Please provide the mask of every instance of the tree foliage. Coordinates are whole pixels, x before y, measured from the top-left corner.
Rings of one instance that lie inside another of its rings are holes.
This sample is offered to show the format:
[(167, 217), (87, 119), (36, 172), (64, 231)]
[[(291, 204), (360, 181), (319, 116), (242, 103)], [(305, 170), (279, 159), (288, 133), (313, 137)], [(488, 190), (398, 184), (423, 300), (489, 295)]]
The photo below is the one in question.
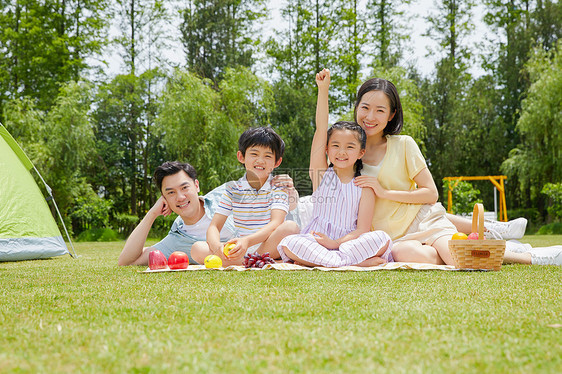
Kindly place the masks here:
[(239, 128), (244, 129), (251, 127), (269, 126), (271, 113), (275, 108), (275, 103), (271, 86), (268, 82), (254, 74), (248, 68), (240, 67), (236, 69), (227, 68), (224, 75), (224, 79), (219, 83), (219, 88), (221, 109), (228, 118), (230, 122)]
[(332, 112), (342, 112), (349, 108), (354, 104), (357, 90), (361, 83), (361, 78), (360, 73), (362, 65), (360, 60), (362, 55), (362, 50), (367, 41), (367, 31), (364, 19), (361, 14), (359, 9), (357, 0), (342, 0), (334, 2), (326, 1), (333, 4), (332, 17), (330, 21), (333, 25), (332, 37), (328, 39), (331, 43), (327, 43), (328, 50), (327, 54), (330, 60), (330, 67), (334, 74), (331, 83), (331, 104)]
[(453, 214), (465, 214), (473, 212), (474, 204), (478, 203), (482, 203), (482, 201), (479, 197), (480, 191), (472, 186), (472, 184), (466, 181), (459, 181), (458, 183), (453, 181), (443, 181), (443, 201), (448, 201), (448, 192), (450, 187), (454, 187), (451, 192), (452, 196), (452, 207), (450, 207)]
[(152, 131), (157, 103), (151, 88), (159, 75), (159, 71), (147, 71), (138, 77), (132, 74), (115, 76), (112, 81), (100, 86), (96, 99), (97, 106), (95, 114), (97, 124), (96, 147), (101, 158), (95, 167), (96, 172), (92, 180), (96, 188), (100, 190), (114, 201), (116, 209), (121, 212), (137, 213), (139, 206), (142, 213), (149, 208), (154, 199), (150, 185), (150, 176), (152, 171), (162, 160), (157, 157), (161, 155), (157, 137), (153, 136)]
[(462, 41), (472, 29), (471, 17), (472, 1), (442, 0), (437, 3), (437, 12), (427, 17), (432, 27), (428, 30), (428, 35), (438, 42), (439, 49), (432, 52), (443, 57), (436, 63), (436, 71), (433, 79), (425, 81), (422, 89), (425, 93), (423, 99), (425, 124), (427, 128), (428, 159), (431, 171), (437, 186), (441, 187), (440, 180), (447, 176), (455, 176), (459, 171), (458, 167), (464, 155), (459, 150), (462, 146), (464, 141), (463, 134), (466, 124), (462, 122), (462, 114), (461, 110), (464, 101), (469, 99), (466, 95), (471, 79), (467, 71), (467, 63), (470, 56), (469, 49)]
[(278, 37), (272, 37), (267, 41), (266, 46), (268, 55), (273, 58), (272, 67), (279, 76), (280, 80), (284, 80), (292, 87), (300, 89), (314, 87), (315, 83), (314, 78), (316, 73), (324, 67), (329, 67), (330, 62), (330, 42), (334, 39), (333, 24), (330, 17), (332, 10), (330, 2), (318, 0), (289, 0), (282, 9), (281, 13), (283, 18), (288, 24), (287, 28), (279, 31)]
[(110, 223), (109, 219), (112, 206), (112, 201), (108, 199), (103, 199), (84, 183), (83, 183), (78, 186), (82, 187), (78, 195), (75, 200), (75, 203), (69, 211), (69, 216), (72, 220), (73, 233), (79, 233), (87, 229), (109, 227)]
[(112, 10), (119, 20), (118, 24), (121, 34), (115, 37), (112, 41), (123, 61), (127, 72), (134, 75), (163, 66), (166, 61), (162, 53), (163, 49), (168, 45), (165, 32), (165, 27), (170, 20), (170, 17), (163, 1), (159, 0), (116, 0)]
[(237, 179), (240, 174), (237, 170), (238, 163), (236, 156), (238, 137), (244, 129), (253, 126), (267, 126), (273, 104), (271, 89), (266, 81), (257, 77), (244, 67), (234, 70), (226, 69), (225, 78), (219, 83), (219, 91), (214, 90), (212, 82), (180, 69), (176, 70), (168, 82), (162, 96), (157, 125), (162, 137), (162, 142), (172, 158), (188, 162), (196, 167), (203, 191), (207, 191), (229, 180)]
[(499, 42), (492, 47), (494, 51), (491, 56), (486, 56), (486, 66), (496, 77), (501, 96), (497, 109), (507, 125), (507, 131), (506, 138), (510, 141), (501, 154), (502, 158), (506, 158), (508, 152), (516, 146), (520, 141), (516, 126), (520, 114), (521, 104), (531, 83), (524, 67), (534, 46), (547, 50), (556, 47), (556, 41), (562, 36), (562, 3), (555, 0), (532, 1), (526, 0), (486, 0), (487, 10), (484, 19), (501, 38)]
[(436, 8), (436, 13), (431, 13), (427, 18), (431, 26), (426, 32), (427, 35), (439, 43), (439, 49), (431, 52), (440, 54), (444, 56), (455, 63), (456, 67), (460, 67), (471, 56), (470, 45), (464, 42), (474, 28), (474, 24), (472, 20), (474, 3), (474, 0), (439, 0), (435, 2)]
[(501, 96), (496, 87), (496, 83), (493, 77), (489, 75), (485, 75), (471, 80), (468, 84), (466, 97), (459, 105), (455, 115), (458, 121), (462, 125), (457, 133), (450, 135), (458, 138), (456, 151), (459, 156), (455, 166), (457, 175), (498, 175), (503, 158), (504, 150), (508, 147), (509, 139), (505, 136), (507, 132), (507, 126), (505, 120), (498, 114), (498, 105)]
[(369, 0), (367, 3), (367, 21), (368, 37), (372, 44), (369, 43), (367, 53), (373, 58), (371, 66), (376, 67), (390, 68), (399, 64), (403, 54), (403, 49), (406, 48), (405, 42), (410, 39), (407, 32), (408, 28), (405, 24), (408, 20), (404, 11), (404, 6), (412, 4), (411, 0), (402, 1), (390, 0)]
[(260, 23), (266, 16), (265, 0), (189, 0), (186, 8), (182, 10), (183, 22), (180, 27), (182, 34), (182, 40), (187, 56), (187, 65), (189, 70), (216, 83), (221, 79), (227, 68), (234, 68), (238, 66), (250, 67), (253, 63), (259, 40), (255, 33)]
[(508, 148), (513, 148), (519, 141), (515, 128), (519, 114), (521, 100), (529, 85), (528, 79), (523, 73), (523, 67), (531, 48), (532, 38), (528, 23), (529, 15), (529, 0), (487, 0), (488, 10), (484, 19), (494, 30), (502, 35), (504, 40), (499, 42), (499, 47), (494, 45), (495, 52), (489, 62), (489, 70), (494, 71), (500, 90), (502, 94), (498, 108), (507, 125), (507, 136), (510, 141)]
[(4, 113), (6, 118), (6, 127), (16, 138), (51, 188), (62, 214), (68, 213), (76, 203), (76, 198), (81, 195), (83, 190), (91, 190), (90, 186), (84, 179), (89, 163), (97, 156), (94, 144), (94, 126), (90, 114), (90, 110), (92, 102), (92, 84), (71, 82), (62, 86), (53, 106), (48, 113), (38, 110), (31, 99), (18, 99), (11, 101)]
[(275, 103), (275, 108), (271, 115), (271, 121), (272, 125), (285, 142), (286, 150), (283, 161), (277, 172), (289, 174), (293, 179), (296, 187), (302, 194), (311, 193), (312, 189), (308, 171), (310, 152), (309, 144), (311, 144), (315, 128), (314, 123), (316, 104), (316, 97), (307, 90), (294, 88), (287, 81), (280, 81), (273, 84), (273, 88)]
[[(272, 58), (271, 69), (278, 77), (273, 83), (275, 106), (271, 118), (272, 125), (285, 141), (287, 150), (279, 172), (289, 173), (293, 178), (296, 186), (303, 193), (310, 193), (311, 189), (308, 174), (309, 155), (310, 151), (307, 145), (311, 143), (314, 131), (316, 97), (315, 74), (326, 66), (332, 70), (333, 82), (330, 101), (330, 112), (335, 113), (342, 104), (342, 87), (346, 87), (344, 71), (333, 65), (335, 61), (331, 46), (333, 41), (337, 39), (336, 30), (341, 29), (334, 18), (335, 6), (333, 2), (318, 0), (289, 0), (281, 11), (282, 16), (289, 26), (285, 29), (280, 31), (266, 42), (266, 53)], [(347, 101), (347, 96), (343, 93), (343, 101)], [(344, 9), (341, 11), (349, 16), (349, 12)]]
[(55, 1), (13, 0), (2, 2), (2, 8), (0, 12), (0, 105), (11, 99), (31, 98), (36, 104), (38, 109), (46, 110), (52, 106), (60, 88), (64, 83), (74, 80), (79, 80), (81, 73), (90, 68), (86, 59), (99, 53), (106, 41), (106, 18), (103, 14), (108, 2), (104, 0), (77, 0)]
[[(241, 175), (243, 171), (236, 160), (237, 140), (243, 130), (252, 126), (272, 126), (286, 142), (286, 152), (279, 172), (290, 173), (301, 193), (311, 192), (308, 171), (309, 148), (314, 132), (316, 96), (315, 74), (324, 67), (331, 69), (330, 120), (351, 119), (357, 87), (368, 77), (377, 76), (391, 80), (399, 90), (404, 112), (404, 133), (413, 136), (427, 156), (429, 167), (440, 189), (443, 176), (497, 174), (501, 171), (508, 174), (507, 195), (510, 209), (533, 205), (545, 216), (548, 202), (544, 185), (560, 183), (562, 175), (558, 161), (562, 147), (560, 123), (560, 37), (562, 33), (562, 2), (555, 0), (486, 0), (481, 5), (485, 21), (496, 36), (471, 46), (468, 37), (473, 31), (475, 0), (438, 0), (428, 17), (429, 29), (424, 33), (435, 41), (438, 47), (428, 52), (436, 59), (435, 70), (423, 77), (403, 58), (412, 31), (405, 10), (417, 3), (409, 0), (287, 0), (280, 5), (282, 19), (266, 42), (262, 27), (272, 2), (267, 0), (192, 0), (185, 2), (154, 0), (44, 0), (6, 0), (0, 9), (0, 119), (43, 173), (65, 214), (69, 214), (75, 232), (98, 225), (111, 225), (126, 233), (157, 199), (151, 179), (154, 168), (165, 160), (178, 159), (192, 163), (198, 171), (203, 192)], [(88, 75), (110, 53), (122, 60), (120, 74), (100, 74), (89, 80)], [(174, 36), (180, 34), (186, 61), (172, 71), (166, 58)], [(480, 59), (485, 73), (473, 76), (471, 70)], [(163, 232), (170, 222), (162, 220), (155, 225)], [(104, 49), (110, 33), (113, 49)], [(481, 191), (486, 202), (491, 191)]]
[(541, 49), (536, 49), (526, 68), (532, 83), (528, 91), (527, 97), (523, 100), (521, 115), (517, 124), (517, 129), (521, 135), (521, 144), (510, 152), (510, 157), (502, 165), (503, 171), (518, 181), (520, 190), (532, 201), (536, 201), (545, 184), (558, 182), (562, 181), (562, 166), (560, 162), (562, 149), (562, 42), (558, 42), (557, 48), (547, 52)]
[(557, 220), (562, 222), (562, 183), (548, 183), (543, 186), (541, 193), (546, 195), (549, 199), (549, 205), (547, 209), (549, 214)]
[(31, 98), (26, 97), (19, 99), (13, 99), (9, 101), (4, 105), (2, 115), (5, 120), (4, 124), (14, 138), (23, 149), (32, 161), (36, 161), (44, 158), (40, 155), (44, 152), (43, 126), (44, 122), (44, 112), (36, 108), (35, 102)]

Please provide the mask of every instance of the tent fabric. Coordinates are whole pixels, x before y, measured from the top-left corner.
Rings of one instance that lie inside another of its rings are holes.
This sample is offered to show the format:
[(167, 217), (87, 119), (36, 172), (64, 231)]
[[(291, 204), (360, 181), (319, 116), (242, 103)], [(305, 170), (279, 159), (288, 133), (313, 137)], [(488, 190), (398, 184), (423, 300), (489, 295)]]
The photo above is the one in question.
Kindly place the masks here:
[(0, 123), (0, 261), (24, 260), (38, 258), (45, 258), (67, 254), (68, 250), (44, 197), (29, 171), (33, 166), (30, 160), (4, 127)]
[[(4, 126), (0, 124), (0, 135), (6, 143), (12, 150), (17, 156), (20, 161), (29, 172), (33, 168), (33, 164), (24, 152)], [(3, 151), (1, 154), (4, 155)]]
[(43, 259), (63, 255), (67, 253), (65, 242), (60, 235), (56, 237), (30, 238), (18, 238), (0, 239), (0, 261), (17, 261), (37, 259)]

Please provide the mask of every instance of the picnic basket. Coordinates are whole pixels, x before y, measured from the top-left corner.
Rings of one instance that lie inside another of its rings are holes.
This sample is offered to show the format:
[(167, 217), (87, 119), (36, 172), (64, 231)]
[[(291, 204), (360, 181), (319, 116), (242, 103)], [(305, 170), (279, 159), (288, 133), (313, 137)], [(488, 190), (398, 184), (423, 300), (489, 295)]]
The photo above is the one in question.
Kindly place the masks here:
[(478, 240), (449, 240), (449, 249), (453, 259), (456, 268), (461, 269), (471, 269), (500, 270), (503, 260), (506, 244), (505, 240), (489, 239), (484, 239), (484, 209), (482, 204), (477, 203), (474, 207), (472, 222), (472, 232), (478, 232)]

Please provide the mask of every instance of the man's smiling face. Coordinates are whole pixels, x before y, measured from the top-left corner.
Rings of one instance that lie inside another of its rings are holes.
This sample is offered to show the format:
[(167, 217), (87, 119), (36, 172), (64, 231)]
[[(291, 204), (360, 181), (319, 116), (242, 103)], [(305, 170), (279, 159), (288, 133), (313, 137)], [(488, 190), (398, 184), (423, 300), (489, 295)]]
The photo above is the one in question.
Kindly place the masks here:
[(200, 202), (198, 197), (199, 189), (199, 182), (190, 178), (186, 172), (180, 171), (178, 173), (164, 177), (162, 181), (161, 191), (163, 196), (168, 204), (171, 210), (186, 220), (190, 221), (193, 218), (200, 218)]

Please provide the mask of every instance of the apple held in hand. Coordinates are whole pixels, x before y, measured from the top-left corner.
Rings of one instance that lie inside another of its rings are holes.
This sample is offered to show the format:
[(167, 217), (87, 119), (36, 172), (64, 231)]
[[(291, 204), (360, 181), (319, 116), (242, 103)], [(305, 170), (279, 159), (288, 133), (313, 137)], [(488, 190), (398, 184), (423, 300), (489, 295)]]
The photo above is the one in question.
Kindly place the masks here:
[(467, 239), (470, 240), (478, 240), (479, 238), (479, 237), (478, 233), (474, 232), (469, 234)]
[(168, 264), (169, 268), (174, 270), (179, 269), (185, 269), (188, 267), (189, 263), (189, 258), (187, 254), (183, 252), (180, 251), (176, 251), (172, 253), (168, 259)]
[(168, 264), (166, 258), (161, 251), (157, 250), (156, 250), (149, 252), (149, 268), (152, 270), (166, 269), (168, 268)]
[(228, 257), (231, 250), (236, 246), (235, 243), (227, 243), (229, 244), (225, 244), (223, 248), (223, 254), (227, 257)]

